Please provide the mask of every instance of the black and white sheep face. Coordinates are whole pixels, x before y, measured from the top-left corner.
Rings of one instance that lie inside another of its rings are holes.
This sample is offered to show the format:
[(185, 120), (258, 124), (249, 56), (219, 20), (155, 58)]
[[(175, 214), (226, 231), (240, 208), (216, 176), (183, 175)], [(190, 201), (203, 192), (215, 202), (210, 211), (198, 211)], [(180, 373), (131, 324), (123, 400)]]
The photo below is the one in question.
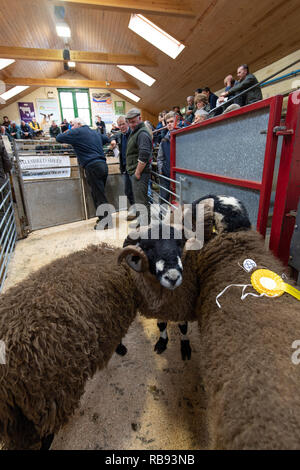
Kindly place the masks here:
[(148, 259), (150, 273), (154, 275), (162, 286), (168, 289), (173, 290), (181, 285), (182, 281), (183, 267), (181, 259), (182, 253), (182, 244), (181, 240), (169, 239), (171, 240), (153, 240), (140, 240), (139, 245), (146, 255)]
[(153, 232), (153, 227), (149, 228), (142, 232), (138, 238), (134, 240), (129, 236), (124, 243), (124, 252), (120, 259), (125, 258), (128, 265), (137, 272), (147, 272), (154, 276), (161, 285), (169, 290), (173, 290), (180, 286), (182, 282), (183, 270), (183, 265), (181, 260), (184, 242), (181, 231), (176, 230), (172, 227), (168, 225), (168, 230), (164, 232), (162, 224), (156, 226), (157, 230)]

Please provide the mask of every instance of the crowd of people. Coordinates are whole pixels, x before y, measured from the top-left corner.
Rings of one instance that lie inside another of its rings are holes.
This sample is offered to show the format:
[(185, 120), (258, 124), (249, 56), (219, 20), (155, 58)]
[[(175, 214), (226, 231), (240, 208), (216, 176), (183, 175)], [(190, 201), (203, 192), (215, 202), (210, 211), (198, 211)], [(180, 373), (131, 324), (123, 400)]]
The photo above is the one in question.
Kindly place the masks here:
[[(249, 73), (249, 68), (245, 64), (238, 67), (237, 72), (237, 81), (231, 74), (224, 78), (225, 91), (218, 97), (207, 87), (195, 90), (194, 95), (188, 96), (184, 114), (182, 114), (179, 106), (174, 106), (170, 112), (165, 110), (159, 113), (156, 130), (149, 121), (142, 122), (140, 110), (133, 108), (124, 116), (119, 117), (108, 134), (106, 130), (106, 125), (99, 115), (95, 119), (96, 130), (91, 129), (81, 118), (76, 118), (69, 122), (65, 118), (59, 127), (54, 120), (49, 129), (50, 137), (55, 138), (58, 142), (72, 145), (77, 156), (79, 165), (83, 167), (90, 187), (96, 211), (103, 204), (107, 203), (105, 192), (105, 186), (108, 174), (108, 169), (103, 148), (104, 144), (110, 144), (111, 149), (119, 148), (120, 170), (124, 177), (126, 195), (131, 208), (128, 213), (127, 220), (134, 220), (137, 216), (136, 211), (131, 207), (135, 204), (142, 204), (147, 210), (147, 219), (142, 221), (140, 217), (136, 225), (148, 224), (150, 220), (149, 201), (148, 196), (153, 148), (158, 148), (157, 159), (157, 170), (160, 176), (160, 202), (167, 203), (170, 199), (170, 134), (174, 129), (193, 125), (222, 113), (253, 103), (262, 99), (261, 89), (255, 76)], [(1, 135), (6, 134), (11, 139), (29, 139), (43, 135), (43, 130), (35, 118), (28, 124), (22, 121), (19, 127), (14, 121), (10, 122), (9, 117), (5, 116), (1, 127)], [(105, 215), (100, 215), (95, 228), (100, 227)]]

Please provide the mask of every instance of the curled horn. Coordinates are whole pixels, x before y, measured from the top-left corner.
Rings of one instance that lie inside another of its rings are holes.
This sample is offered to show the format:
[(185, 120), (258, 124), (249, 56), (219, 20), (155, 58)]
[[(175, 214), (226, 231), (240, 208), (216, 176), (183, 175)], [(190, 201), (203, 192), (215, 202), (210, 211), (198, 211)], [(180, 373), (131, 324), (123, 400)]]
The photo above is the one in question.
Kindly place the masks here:
[(124, 258), (128, 265), (137, 272), (146, 272), (149, 268), (149, 264), (148, 259), (144, 252), (140, 247), (132, 245), (128, 245), (123, 249), (118, 257), (118, 264), (121, 264)]

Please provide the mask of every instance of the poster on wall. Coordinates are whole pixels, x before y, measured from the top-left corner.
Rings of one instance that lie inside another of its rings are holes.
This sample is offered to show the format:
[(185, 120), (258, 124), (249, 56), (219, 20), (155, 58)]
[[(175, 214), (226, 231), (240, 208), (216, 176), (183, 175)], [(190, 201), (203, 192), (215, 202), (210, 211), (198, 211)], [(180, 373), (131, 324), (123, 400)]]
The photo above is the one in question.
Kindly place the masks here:
[(106, 92), (102, 93), (92, 92), (92, 108), (94, 121), (97, 115), (100, 115), (101, 119), (107, 124), (112, 124), (114, 119), (114, 114), (113, 110), (111, 93)]
[(115, 101), (114, 104), (114, 108), (115, 114), (116, 116), (125, 115), (125, 101)]
[(22, 120), (27, 124), (31, 122), (33, 118), (35, 118), (34, 104), (31, 102), (18, 102), (18, 103), (20, 118), (21, 122)]
[(52, 120), (56, 121), (56, 124), (59, 125), (61, 121), (60, 116), (58, 104), (55, 99), (37, 99), (37, 120), (43, 129), (46, 127), (50, 127)]

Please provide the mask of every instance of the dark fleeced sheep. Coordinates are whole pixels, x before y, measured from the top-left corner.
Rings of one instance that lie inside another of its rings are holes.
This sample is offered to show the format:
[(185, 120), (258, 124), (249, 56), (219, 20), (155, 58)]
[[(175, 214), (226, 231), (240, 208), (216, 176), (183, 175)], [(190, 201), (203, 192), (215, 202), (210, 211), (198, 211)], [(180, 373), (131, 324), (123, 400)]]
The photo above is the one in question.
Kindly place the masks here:
[[(280, 275), (284, 272), (284, 267), (264, 246), (264, 242), (259, 234), (253, 230), (219, 235), (206, 244), (198, 255), (198, 279), (200, 287), (197, 309), (200, 332), (201, 364), (202, 374), (208, 400), (208, 408), (207, 412), (211, 438), (211, 447), (217, 449), (300, 449), (300, 367), (293, 364), (291, 357), (293, 353), (292, 344), (295, 340), (300, 339), (300, 303), (287, 293), (278, 298), (256, 297), (248, 296), (241, 301), (242, 287), (230, 287), (218, 300), (222, 308), (216, 305), (216, 297), (230, 284), (251, 284), (250, 280), (251, 274), (242, 269), (243, 261), (250, 258), (260, 267), (266, 268)], [(248, 287), (247, 292), (257, 293), (252, 287)]]
[(0, 317), (0, 338), (5, 344), (6, 364), (0, 364), (0, 438), (9, 449), (21, 449), (49, 447), (52, 437), (74, 412), (84, 391), (86, 380), (106, 365), (136, 315), (135, 299), (136, 293), (127, 265), (117, 266), (117, 257), (120, 250), (103, 245), (94, 246), (54, 261), (14, 287), (1, 296)]

